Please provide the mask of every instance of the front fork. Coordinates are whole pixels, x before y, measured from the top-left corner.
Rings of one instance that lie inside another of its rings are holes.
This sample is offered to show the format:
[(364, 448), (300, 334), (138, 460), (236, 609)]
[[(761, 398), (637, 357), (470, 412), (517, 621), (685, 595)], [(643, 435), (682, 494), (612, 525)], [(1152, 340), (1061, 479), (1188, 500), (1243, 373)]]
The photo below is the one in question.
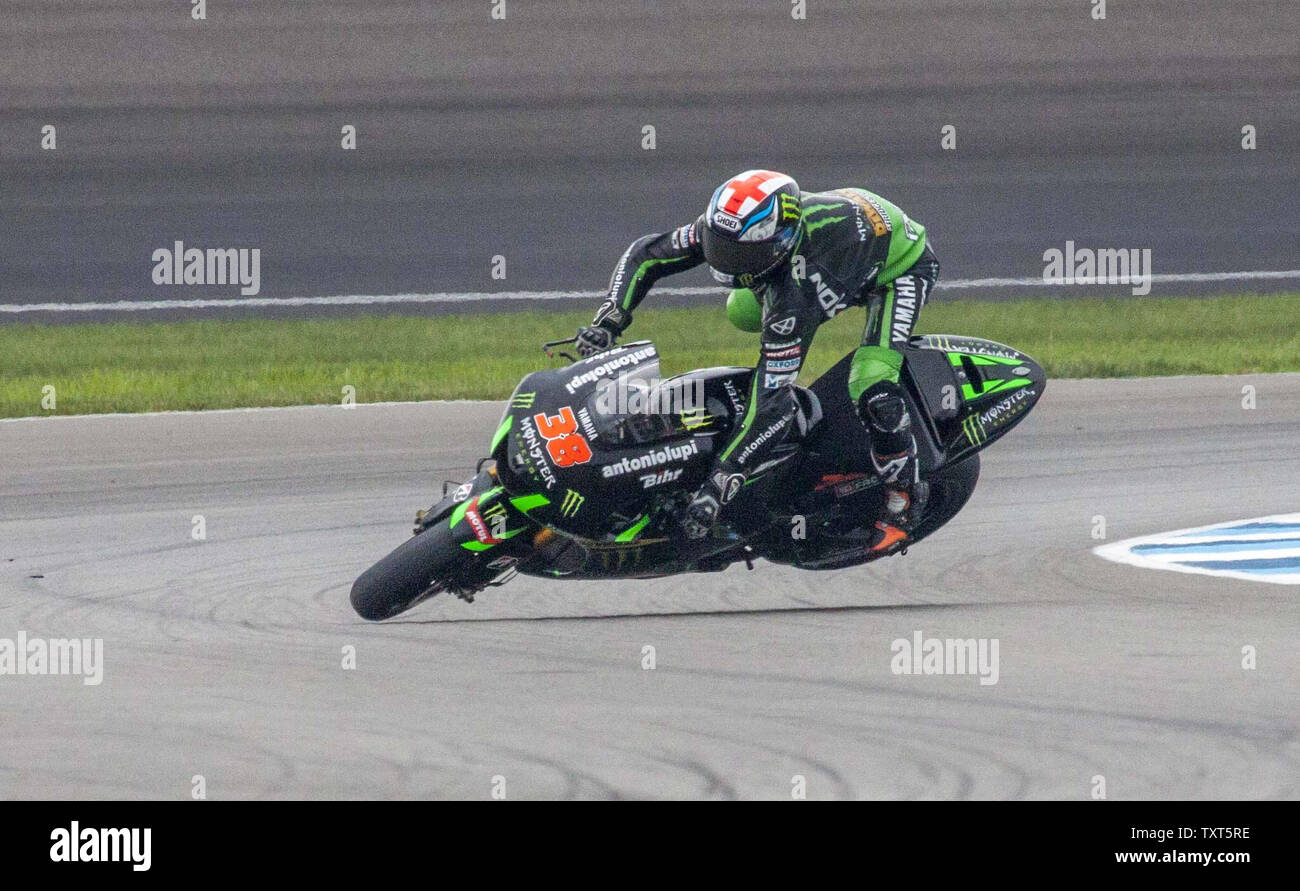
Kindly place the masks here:
[(436, 524), (445, 522), (456, 545), (465, 552), (466, 582), (475, 587), (502, 583), (512, 576), (518, 564), (533, 554), (549, 531), (528, 518), (528, 511), (535, 507), (537, 499), (532, 496), (511, 496), (498, 482), (495, 467), (478, 472), (472, 479), (448, 491), (442, 500), (426, 511), (417, 513), (415, 535), (420, 534)]

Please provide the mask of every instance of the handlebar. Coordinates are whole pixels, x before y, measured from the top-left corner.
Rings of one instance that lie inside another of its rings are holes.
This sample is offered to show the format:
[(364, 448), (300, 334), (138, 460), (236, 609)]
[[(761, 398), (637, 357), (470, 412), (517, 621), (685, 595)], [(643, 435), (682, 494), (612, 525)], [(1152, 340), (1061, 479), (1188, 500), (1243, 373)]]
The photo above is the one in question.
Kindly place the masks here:
[(576, 343), (578, 339), (576, 335), (569, 338), (547, 342), (542, 345), (542, 349), (548, 358), (555, 358), (556, 354), (572, 363), (578, 360), (569, 353), (565, 351), (553, 351), (553, 347)]

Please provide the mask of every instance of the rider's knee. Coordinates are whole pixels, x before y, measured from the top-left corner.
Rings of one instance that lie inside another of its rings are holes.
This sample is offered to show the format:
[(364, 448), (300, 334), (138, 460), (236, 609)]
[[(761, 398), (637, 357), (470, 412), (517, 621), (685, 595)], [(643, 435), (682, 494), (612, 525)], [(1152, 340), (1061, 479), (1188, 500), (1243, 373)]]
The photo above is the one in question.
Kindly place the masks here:
[(902, 434), (910, 428), (910, 413), (901, 386), (893, 381), (883, 380), (875, 383), (864, 392), (860, 401), (864, 409), (864, 418), (875, 430), (885, 434)]
[(854, 355), (849, 377), (849, 390), (862, 421), (881, 433), (901, 433), (910, 427), (910, 417), (901, 386), (897, 383), (903, 357), (898, 352), (884, 347), (865, 346), (858, 349)]
[(856, 403), (868, 388), (881, 381), (897, 381), (903, 363), (901, 354), (890, 348), (879, 346), (862, 346), (854, 352), (848, 378), (848, 388), (851, 397)]

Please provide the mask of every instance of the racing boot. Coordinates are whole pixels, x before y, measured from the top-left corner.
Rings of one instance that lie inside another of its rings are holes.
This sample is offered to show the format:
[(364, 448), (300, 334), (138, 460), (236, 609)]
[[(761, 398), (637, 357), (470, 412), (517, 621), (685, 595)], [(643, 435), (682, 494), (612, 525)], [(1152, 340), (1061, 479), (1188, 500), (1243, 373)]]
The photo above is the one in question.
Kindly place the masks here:
[(887, 551), (896, 547), (905, 547), (910, 541), (910, 535), (923, 513), (930, 489), (927, 482), (916, 480), (907, 488), (886, 489), (885, 515), (874, 523), (875, 535), (870, 549), (874, 552)]
[(923, 515), (929, 492), (928, 484), (920, 480), (915, 439), (910, 430), (911, 422), (910, 414), (900, 386), (892, 381), (882, 381), (875, 384), (862, 394), (858, 404), (859, 415), (871, 432), (871, 460), (875, 471), (884, 484), (885, 498), (884, 512), (874, 524), (876, 533), (870, 550), (883, 551), (906, 545), (909, 534)]

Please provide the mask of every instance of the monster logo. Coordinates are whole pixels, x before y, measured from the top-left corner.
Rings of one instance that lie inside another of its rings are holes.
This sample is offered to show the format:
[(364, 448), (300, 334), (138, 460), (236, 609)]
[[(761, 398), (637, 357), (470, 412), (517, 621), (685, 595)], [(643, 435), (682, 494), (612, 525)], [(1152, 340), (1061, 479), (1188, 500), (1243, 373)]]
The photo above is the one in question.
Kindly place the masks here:
[(561, 505), (561, 515), (567, 517), (572, 517), (578, 512), (585, 501), (585, 497), (574, 490), (568, 489)]

